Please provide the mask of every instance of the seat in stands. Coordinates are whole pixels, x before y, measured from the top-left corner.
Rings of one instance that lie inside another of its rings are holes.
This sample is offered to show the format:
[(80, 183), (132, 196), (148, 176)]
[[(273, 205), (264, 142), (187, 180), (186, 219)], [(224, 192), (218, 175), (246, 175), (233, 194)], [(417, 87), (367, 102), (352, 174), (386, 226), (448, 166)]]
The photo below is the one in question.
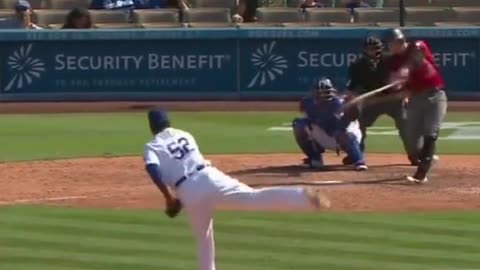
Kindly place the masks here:
[(9, 18), (15, 15), (15, 12), (11, 9), (0, 9), (0, 18)]
[(186, 25), (182, 23), (176, 22), (178, 23), (166, 23), (158, 22), (156, 23), (144, 23), (140, 24), (141, 28), (157, 29), (170, 28), (182, 28), (186, 27)]
[(350, 13), (347, 9), (343, 8), (319, 8), (317, 9), (307, 9), (305, 13), (305, 20), (308, 22), (323, 22), (327, 23), (334, 22), (343, 23), (347, 23), (351, 22), (352, 17)]
[(480, 8), (480, 1), (478, 0), (432, 0), (431, 6), (437, 6), (456, 7), (479, 6)]
[(258, 8), (256, 11), (256, 15), (260, 23), (274, 23), (295, 22), (303, 22), (303, 14), (296, 8)]
[(133, 11), (133, 22), (142, 24), (149, 23), (179, 23), (179, 15), (178, 10), (174, 9), (142, 9)]
[(237, 27), (234, 23), (230, 23), (214, 22), (199, 22), (195, 23), (193, 22), (194, 23), (189, 23), (188, 26), (190, 28), (228, 28)]
[(66, 9), (70, 10), (74, 8), (83, 8), (87, 9), (90, 5), (91, 0), (45, 0), (45, 7), (48, 9)]
[[(430, 0), (404, 0), (405, 6), (406, 7), (415, 7), (430, 6)], [(399, 4), (400, 0), (383, 0), (384, 2), (383, 8), (384, 7), (399, 7)]]
[(293, 28), (310, 27), (327, 27), (328, 25), (327, 23), (323, 22), (299, 22), (295, 23), (281, 23), (281, 26), (286, 27)]
[(397, 9), (374, 8), (373, 8), (364, 8), (360, 9), (355, 9), (354, 13), (355, 21), (356, 22), (361, 22), (359, 23), (368, 22), (388, 22), (392, 21), (393, 18), (398, 18), (399, 16), (399, 10)]
[(184, 22), (189, 23), (206, 22), (229, 23), (231, 22), (231, 16), (229, 8), (192, 8), (184, 12)]
[(46, 27), (51, 24), (63, 24), (69, 11), (70, 10), (55, 10), (45, 9), (43, 10), (36, 10), (34, 14), (34, 20), (39, 26)]
[(431, 26), (435, 22), (443, 22), (452, 21), (454, 16), (453, 12), (450, 8), (436, 7), (407, 7), (406, 10), (406, 20), (409, 21), (419, 22), (424, 26)]
[[(14, 9), (15, 3), (18, 1), (16, 0), (0, 0), (0, 9)], [(44, 0), (28, 0), (29, 3), (33, 10), (45, 8), (45, 3), (42, 1)]]
[(128, 11), (124, 10), (90, 10), (92, 20), (95, 25), (100, 24), (112, 24), (117, 23), (115, 24), (128, 23), (129, 21), (129, 15)]
[[(388, 22), (378, 22), (374, 24), (379, 27), (392, 28), (400, 27), (400, 25), (399, 21), (392, 21)], [(421, 24), (423, 23), (409, 21), (407, 22), (405, 22), (405, 26), (410, 27), (414, 27), (423, 25)]]
[(227, 8), (233, 11), (236, 7), (236, 1), (234, 0), (195, 0), (194, 3), (194, 7), (197, 8)]
[(456, 22), (436, 22), (435, 21), (434, 26), (441, 27), (473, 27), (480, 26), (480, 22), (462, 22), (458, 21)]
[(453, 8), (454, 14), (455, 12), (454, 21), (471, 22), (480, 22), (480, 7), (455, 7), (457, 8)]
[(139, 25), (131, 23), (99, 23), (94, 25), (94, 28), (103, 29), (126, 29), (139, 28)]
[(282, 27), (282, 23), (277, 22), (275, 23), (266, 23), (257, 22), (253, 23), (241, 23), (237, 24), (238, 28), (244, 29), (255, 28), (261, 28)]
[(361, 22), (363, 23), (345, 23), (333, 22), (329, 22), (327, 25), (330, 27), (366, 27), (374, 27), (375, 25), (373, 22), (369, 23)]

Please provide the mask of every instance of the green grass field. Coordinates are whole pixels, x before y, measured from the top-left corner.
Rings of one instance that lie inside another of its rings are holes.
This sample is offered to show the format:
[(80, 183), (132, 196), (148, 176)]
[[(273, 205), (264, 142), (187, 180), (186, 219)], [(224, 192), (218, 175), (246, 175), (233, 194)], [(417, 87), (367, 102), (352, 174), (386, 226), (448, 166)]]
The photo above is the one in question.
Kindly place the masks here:
[[(39, 115), (1, 115), (0, 120), (0, 143), (2, 147), (0, 153), (0, 161), (12, 161), (38, 159), (50, 159), (67, 158), (83, 156), (100, 156), (139, 155), (143, 148), (143, 144), (150, 139), (147, 122), (145, 114), (135, 113), (126, 114), (122, 113), (107, 114), (61, 114)], [(226, 112), (218, 113), (198, 112), (196, 113), (174, 113), (172, 116), (175, 126), (191, 131), (206, 154), (223, 153), (273, 153), (298, 152), (290, 131), (276, 132), (268, 131), (269, 127), (281, 125), (286, 122), (290, 122), (297, 114), (293, 112), (264, 112), (260, 113), (250, 112)], [(480, 153), (480, 140), (445, 140), (440, 142), (439, 153), (461, 153), (476, 154)], [(369, 152), (401, 152), (401, 145), (397, 136), (373, 136), (369, 142)], [(478, 121), (480, 126), (480, 115), (476, 113), (450, 113), (446, 120), (450, 122), (469, 121)], [(389, 118), (383, 118), (376, 125), (381, 126), (393, 126)], [(447, 135), (453, 131), (448, 129), (442, 131), (442, 135)]]
[[(480, 268), (480, 212), (381, 214), (285, 214), (222, 212), (216, 215), (217, 266), (219, 270), (315, 270), (319, 269), (338, 270), (471, 270)], [(168, 219), (159, 211), (103, 210), (30, 206), (0, 207), (0, 270), (151, 270), (187, 270), (196, 269), (195, 247), (184, 216), (174, 220)], [(150, 138), (144, 114), (119, 114), (1, 115), (0, 120), (0, 161), (13, 161), (102, 156), (139, 155), (146, 140)], [(190, 130), (196, 137), (204, 153), (250, 153), (297, 152), (290, 133), (286, 131), (271, 132), (267, 129), (290, 121), (296, 114), (283, 112), (252, 113), (176, 113), (172, 115), (175, 125)], [(440, 140), (440, 152), (478, 154), (480, 150), (480, 140)], [(397, 136), (372, 135), (369, 142), (370, 150), (376, 152), (400, 152), (401, 148)], [(475, 122), (480, 120), (477, 113), (452, 113), (448, 115), (448, 122)], [(442, 130), (443, 137), (455, 133), (455, 128)], [(381, 119), (379, 126), (391, 126), (389, 119)]]

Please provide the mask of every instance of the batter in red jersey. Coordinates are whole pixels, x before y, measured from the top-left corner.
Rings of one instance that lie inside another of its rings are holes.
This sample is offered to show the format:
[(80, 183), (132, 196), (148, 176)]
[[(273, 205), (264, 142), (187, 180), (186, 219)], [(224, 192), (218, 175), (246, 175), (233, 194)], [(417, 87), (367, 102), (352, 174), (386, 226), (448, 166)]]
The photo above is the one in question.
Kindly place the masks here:
[(432, 53), (426, 42), (420, 40), (407, 42), (404, 35), (400, 29), (390, 29), (386, 34), (386, 39), (390, 51), (392, 55), (390, 61), (389, 66), (392, 81), (400, 79), (406, 80), (402, 87), (406, 94), (405, 102), (407, 109), (407, 117), (406, 130), (407, 144), (410, 149), (409, 153), (415, 153), (408, 157), (412, 163), (417, 164), (417, 170), (413, 176), (408, 176), (407, 179), (412, 182), (421, 183), (427, 182), (427, 175), (432, 165), (436, 148), (436, 141), (439, 135), (440, 125), (443, 120), (447, 110), (447, 98), (444, 89), (444, 81), (438, 66), (436, 64)]

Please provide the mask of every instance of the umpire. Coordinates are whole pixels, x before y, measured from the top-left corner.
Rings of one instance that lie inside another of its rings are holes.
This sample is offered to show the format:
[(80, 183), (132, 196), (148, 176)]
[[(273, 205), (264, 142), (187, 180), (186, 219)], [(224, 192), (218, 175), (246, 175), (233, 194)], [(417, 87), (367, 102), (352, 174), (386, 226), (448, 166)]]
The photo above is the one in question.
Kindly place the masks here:
[[(384, 53), (382, 41), (376, 37), (370, 36), (365, 41), (363, 49), (363, 55), (349, 67), (349, 81), (347, 85), (347, 89), (350, 95), (356, 96), (379, 88), (389, 83), (389, 70), (387, 64), (389, 56)], [(381, 95), (376, 99), (372, 99), (370, 103), (365, 103), (359, 108), (360, 114), (358, 119), (360, 124), (360, 128), (362, 132), (362, 140), (360, 146), (362, 151), (365, 151), (365, 140), (367, 136), (367, 128), (372, 126), (381, 115), (385, 114), (391, 117), (394, 121), (405, 149), (408, 155), (408, 146), (405, 139), (406, 135), (405, 133), (406, 115), (402, 100), (402, 98), (392, 95)], [(349, 160), (344, 160), (344, 163), (349, 163)]]

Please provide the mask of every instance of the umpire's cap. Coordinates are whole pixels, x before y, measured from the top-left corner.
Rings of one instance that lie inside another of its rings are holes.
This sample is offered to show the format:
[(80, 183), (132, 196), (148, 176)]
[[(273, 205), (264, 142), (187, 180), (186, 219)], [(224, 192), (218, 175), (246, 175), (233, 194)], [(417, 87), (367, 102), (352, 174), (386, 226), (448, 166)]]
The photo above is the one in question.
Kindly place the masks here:
[(405, 39), (405, 37), (401, 29), (396, 28), (394, 29), (388, 29), (384, 34), (384, 39), (386, 42), (399, 41), (404, 41)]
[(148, 117), (150, 128), (152, 132), (152, 133), (156, 134), (164, 130), (165, 128), (170, 127), (170, 121), (168, 115), (168, 114), (165, 110), (161, 109), (153, 109), (148, 112)]

